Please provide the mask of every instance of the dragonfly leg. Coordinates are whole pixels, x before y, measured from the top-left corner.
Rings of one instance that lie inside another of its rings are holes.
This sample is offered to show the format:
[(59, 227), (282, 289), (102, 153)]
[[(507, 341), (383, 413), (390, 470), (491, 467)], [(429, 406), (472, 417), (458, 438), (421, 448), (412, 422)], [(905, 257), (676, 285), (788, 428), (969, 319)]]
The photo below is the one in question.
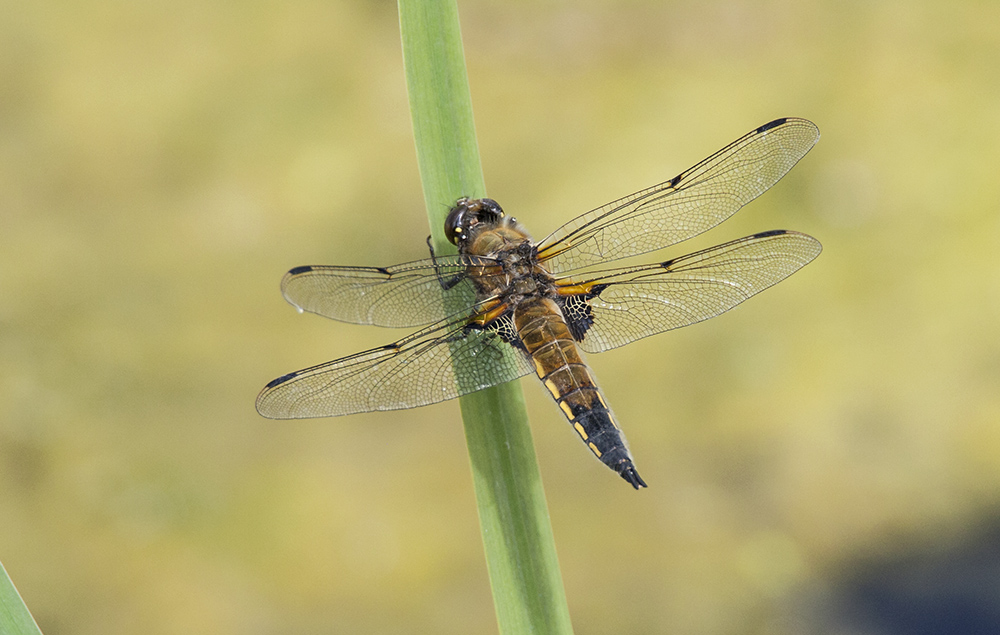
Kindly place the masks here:
[(438, 280), (443, 290), (448, 291), (465, 278), (465, 274), (463, 273), (456, 274), (449, 278), (445, 278), (442, 274), (438, 265), (435, 252), (432, 241), (432, 236), (429, 235), (426, 241), (430, 252), (431, 260), (433, 261)]

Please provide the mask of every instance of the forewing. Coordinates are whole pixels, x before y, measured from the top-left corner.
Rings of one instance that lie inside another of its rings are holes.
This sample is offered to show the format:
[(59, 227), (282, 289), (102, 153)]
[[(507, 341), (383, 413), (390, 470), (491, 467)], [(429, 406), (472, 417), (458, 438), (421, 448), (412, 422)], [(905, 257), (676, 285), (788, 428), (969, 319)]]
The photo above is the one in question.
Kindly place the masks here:
[(699, 234), (722, 222), (777, 182), (812, 148), (819, 138), (819, 129), (811, 121), (795, 118), (785, 118), (773, 121), (754, 130), (671, 180), (615, 201), (576, 218), (558, 229), (540, 243), (539, 256), (551, 273), (566, 272), (667, 247)]
[[(387, 268), (375, 267), (305, 266), (292, 269), (282, 279), (281, 290), (287, 301), (301, 310), (345, 322), (391, 327), (413, 327), (433, 323), (462, 310), (468, 310), (476, 298), (469, 281), (465, 277), (467, 257), (449, 256), (402, 264)], [(454, 285), (445, 291), (442, 283)]]
[(615, 348), (645, 337), (698, 322), (721, 314), (787, 277), (818, 256), (823, 248), (815, 238), (796, 232), (776, 230), (746, 237), (661, 263), (607, 272), (602, 276), (574, 284), (578, 289), (590, 288), (595, 295), (589, 299), (589, 316), (593, 321), (585, 332), (581, 347), (588, 352), (600, 352)]
[(466, 318), (443, 320), (395, 343), (285, 375), (269, 383), (255, 401), (258, 412), (267, 418), (286, 419), (336, 416), (381, 410), (405, 409), (439, 402), (518, 378), (533, 371), (527, 359), (499, 336), (495, 330), (468, 330)]

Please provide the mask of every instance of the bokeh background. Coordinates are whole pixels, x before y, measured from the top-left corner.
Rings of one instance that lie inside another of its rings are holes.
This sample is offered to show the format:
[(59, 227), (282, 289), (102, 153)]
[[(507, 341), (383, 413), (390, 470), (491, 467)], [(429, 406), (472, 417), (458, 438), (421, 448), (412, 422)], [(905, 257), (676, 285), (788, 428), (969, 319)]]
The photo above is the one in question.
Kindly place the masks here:
[[(252, 406), (258, 389), (280, 374), (393, 340), (404, 333), (298, 315), (277, 292), (281, 273), (300, 264), (384, 265), (425, 256), (427, 228), (408, 115), (395, 5), (384, 1), (5, 2), (0, 27), (0, 557), (47, 635), (133, 633), (491, 633), (496, 631), (457, 403), (329, 420), (278, 422), (261, 419)], [(786, 114), (811, 118), (824, 132), (819, 145), (775, 188), (725, 224), (664, 257), (770, 228), (805, 230), (824, 242), (823, 256), (790, 279), (724, 316), (590, 359), (651, 487), (636, 493), (591, 457), (536, 381), (523, 381), (576, 633), (1000, 633), (1000, 151), (1000, 5), (988, 2), (606, 2), (460, 3), (483, 164), (489, 192), (540, 237), (581, 212), (670, 177), (756, 126)]]

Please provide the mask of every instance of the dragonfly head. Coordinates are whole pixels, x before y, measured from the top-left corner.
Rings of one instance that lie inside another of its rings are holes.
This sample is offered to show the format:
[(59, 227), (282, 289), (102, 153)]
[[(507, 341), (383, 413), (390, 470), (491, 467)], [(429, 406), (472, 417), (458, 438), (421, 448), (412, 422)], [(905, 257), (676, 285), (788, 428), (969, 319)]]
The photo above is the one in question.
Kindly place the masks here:
[(464, 197), (459, 199), (451, 210), (445, 222), (445, 234), (449, 241), (457, 246), (467, 241), (478, 231), (484, 227), (494, 227), (506, 217), (498, 202), (488, 198), (474, 199)]

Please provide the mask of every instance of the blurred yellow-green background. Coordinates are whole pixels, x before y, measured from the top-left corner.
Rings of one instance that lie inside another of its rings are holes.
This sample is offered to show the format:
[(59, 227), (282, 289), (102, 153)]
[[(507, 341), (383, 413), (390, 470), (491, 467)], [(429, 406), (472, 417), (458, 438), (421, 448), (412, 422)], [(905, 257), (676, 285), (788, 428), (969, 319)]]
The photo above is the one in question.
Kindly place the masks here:
[[(793, 277), (721, 318), (590, 358), (651, 488), (637, 493), (591, 457), (535, 380), (522, 379), (576, 633), (974, 633), (1000, 629), (1000, 261), (1000, 5), (988, 2), (462, 2), (459, 7), (488, 192), (540, 236), (585, 210), (670, 177), (756, 126), (788, 114), (813, 119), (824, 133), (819, 145), (775, 188), (724, 225), (663, 257), (766, 229), (797, 229), (821, 239), (825, 253)], [(298, 315), (278, 294), (281, 273), (301, 264), (385, 265), (425, 256), (428, 230), (412, 141), (394, 3), (329, 1), (157, 2), (6, 2), (0, 27), (0, 558), (47, 635), (131, 633), (493, 633), (496, 629), (457, 404), (328, 420), (277, 422), (261, 419), (252, 406), (258, 389), (279, 374), (390, 341), (405, 333)]]

